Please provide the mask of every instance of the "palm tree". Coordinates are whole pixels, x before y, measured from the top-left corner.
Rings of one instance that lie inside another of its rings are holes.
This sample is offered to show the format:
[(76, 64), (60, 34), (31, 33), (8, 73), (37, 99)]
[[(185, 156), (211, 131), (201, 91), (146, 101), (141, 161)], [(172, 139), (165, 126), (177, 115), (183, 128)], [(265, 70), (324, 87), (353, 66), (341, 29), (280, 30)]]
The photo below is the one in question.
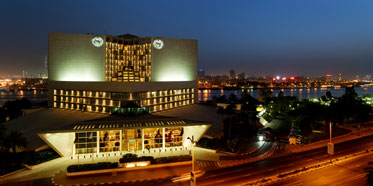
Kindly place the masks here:
[(13, 153), (16, 153), (16, 149), (21, 147), (25, 148), (27, 144), (26, 138), (25, 138), (21, 132), (16, 131), (12, 131), (5, 137), (4, 144), (5, 142), (5, 147), (9, 149), (8, 150), (12, 149)]
[(230, 116), (229, 132), (228, 134), (230, 135), (228, 136), (230, 139), (231, 135), (232, 121), (232, 119), (235, 113), (236, 107), (235, 103), (231, 103), (227, 106), (226, 110), (226, 114)]
[(0, 124), (0, 148), (1, 150), (4, 145), (4, 143), (5, 133), (6, 129), (4, 125)]
[(226, 112), (225, 111), (224, 107), (219, 107), (217, 111), (217, 113), (221, 114), (222, 123), (224, 123), (224, 116)]
[(7, 114), (5, 109), (1, 107), (0, 108), (0, 123), (2, 123), (6, 121)]

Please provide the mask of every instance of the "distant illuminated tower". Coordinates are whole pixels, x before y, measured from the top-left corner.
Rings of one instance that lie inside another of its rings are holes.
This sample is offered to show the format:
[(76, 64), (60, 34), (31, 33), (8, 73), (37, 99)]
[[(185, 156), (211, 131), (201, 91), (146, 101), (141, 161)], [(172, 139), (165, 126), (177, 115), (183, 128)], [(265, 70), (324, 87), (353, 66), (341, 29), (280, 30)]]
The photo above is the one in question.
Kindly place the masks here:
[(236, 74), (235, 70), (231, 69), (233, 70), (230, 70), (230, 77), (229, 75), (230, 79), (235, 79), (236, 78)]
[(44, 66), (45, 70), (45, 74), (46, 76), (44, 77), (48, 78), (48, 59), (46, 55), (45, 57)]
[(205, 76), (205, 72), (204, 69), (200, 68), (202, 69), (199, 69), (198, 73), (198, 77), (204, 77)]
[(240, 80), (245, 79), (245, 72), (240, 73), (238, 75), (238, 79), (242, 79)]
[(340, 72), (339, 75), (338, 81), (342, 81), (342, 74)]
[(332, 81), (332, 75), (330, 74), (326, 74), (325, 77), (325, 81), (328, 82)]

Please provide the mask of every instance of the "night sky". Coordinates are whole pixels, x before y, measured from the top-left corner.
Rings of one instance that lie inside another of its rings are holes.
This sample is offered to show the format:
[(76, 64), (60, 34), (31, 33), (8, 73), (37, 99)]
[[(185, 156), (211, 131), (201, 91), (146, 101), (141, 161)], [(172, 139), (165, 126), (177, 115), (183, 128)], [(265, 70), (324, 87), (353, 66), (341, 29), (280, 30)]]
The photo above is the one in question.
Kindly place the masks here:
[(340, 71), (344, 78), (348, 78), (373, 73), (373, 1), (365, 0), (275, 0), (211, 1), (152, 0), (146, 1), (97, 1), (89, 0), (81, 1), (73, 0), (55, 1), (45, 0), (32, 1), (4, 0), (0, 2), (0, 18), (2, 42), (0, 46), (0, 76), (11, 74), (22, 74), (22, 70), (33, 73), (43, 72), (44, 64), (44, 59), (48, 51), (48, 32), (87, 33), (118, 35), (128, 33), (140, 36), (151, 36), (177, 38), (190, 38), (199, 40), (199, 66), (205, 70), (207, 74), (228, 74), (230, 69), (256, 76), (269, 75), (304, 75), (313, 77), (332, 73), (335, 79)]

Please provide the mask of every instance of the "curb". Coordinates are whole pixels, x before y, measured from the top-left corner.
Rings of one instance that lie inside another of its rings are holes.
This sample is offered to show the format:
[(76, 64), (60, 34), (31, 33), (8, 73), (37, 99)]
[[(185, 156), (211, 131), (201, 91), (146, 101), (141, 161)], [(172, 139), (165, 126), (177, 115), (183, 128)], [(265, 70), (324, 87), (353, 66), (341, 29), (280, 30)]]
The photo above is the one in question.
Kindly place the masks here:
[[(298, 169), (282, 173), (268, 177), (259, 179), (249, 182), (242, 184), (238, 184), (241, 186), (256, 186), (265, 185), (276, 182), (280, 181), (303, 174), (308, 173), (313, 171), (342, 163), (362, 156), (365, 155), (373, 153), (373, 149), (369, 149), (371, 150), (367, 150), (348, 155), (334, 159), (325, 161), (315, 164), (309, 166), (299, 170), (299, 172), (297, 173), (292, 174), (293, 172), (298, 170)], [(286, 176), (279, 178), (280, 175), (284, 175), (284, 173)], [(308, 168), (307, 171), (303, 169)], [(290, 174), (288, 175), (285, 174)]]

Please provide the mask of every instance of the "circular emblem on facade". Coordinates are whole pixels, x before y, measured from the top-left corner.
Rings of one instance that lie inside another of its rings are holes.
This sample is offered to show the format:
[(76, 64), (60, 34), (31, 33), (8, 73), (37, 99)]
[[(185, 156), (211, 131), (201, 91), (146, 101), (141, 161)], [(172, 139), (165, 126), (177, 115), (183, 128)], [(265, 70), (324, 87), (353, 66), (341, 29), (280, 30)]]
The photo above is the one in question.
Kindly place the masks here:
[(162, 49), (164, 44), (162, 40), (158, 39), (155, 39), (153, 42), (153, 44), (154, 48), (158, 49)]
[(102, 46), (104, 42), (102, 38), (98, 36), (99, 37), (94, 37), (92, 40), (92, 44), (96, 47), (101, 47)]

